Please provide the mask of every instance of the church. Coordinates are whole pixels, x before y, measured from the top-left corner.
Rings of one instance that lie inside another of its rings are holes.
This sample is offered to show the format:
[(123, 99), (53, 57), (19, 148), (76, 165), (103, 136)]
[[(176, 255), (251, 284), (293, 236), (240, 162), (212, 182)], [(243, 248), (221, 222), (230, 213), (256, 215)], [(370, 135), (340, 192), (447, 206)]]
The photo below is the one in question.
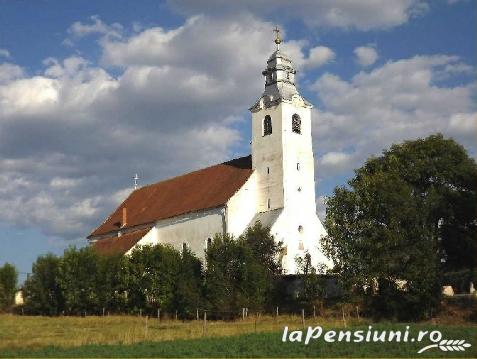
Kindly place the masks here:
[(169, 244), (178, 250), (188, 248), (203, 260), (207, 246), (211, 244), (215, 235), (228, 233), (237, 237), (258, 221), (263, 225), (269, 227), (275, 239), (283, 243), (282, 264), (286, 274), (296, 274), (296, 257), (303, 257), (306, 252), (310, 254), (314, 265), (319, 263), (330, 264), (321, 251), (320, 240), (326, 232), (316, 213), (315, 186), (311, 128), (311, 104), (300, 95), (295, 84), (296, 71), (291, 60), (280, 49), (281, 40), (277, 29), (276, 49), (269, 58), (265, 69), (262, 73), (265, 78), (265, 91), (250, 109), (252, 125), (251, 155), (243, 157), (135, 189), (104, 222), (95, 229), (87, 238), (92, 246), (99, 252), (105, 254), (119, 253), (128, 255), (135, 247), (143, 245)]

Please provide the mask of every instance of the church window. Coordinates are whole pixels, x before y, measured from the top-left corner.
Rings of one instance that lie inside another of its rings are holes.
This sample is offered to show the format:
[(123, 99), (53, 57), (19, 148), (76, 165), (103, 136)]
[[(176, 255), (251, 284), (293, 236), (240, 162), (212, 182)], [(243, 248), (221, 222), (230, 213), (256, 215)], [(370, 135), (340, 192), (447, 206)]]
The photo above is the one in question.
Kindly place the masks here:
[(301, 134), (301, 120), (299, 115), (298, 114), (294, 114), (292, 117), (292, 131), (295, 133)]
[(188, 244), (185, 242), (183, 242), (182, 245), (182, 253), (185, 253), (186, 252), (188, 248)]
[(303, 241), (300, 240), (299, 242), (298, 249), (300, 250), (304, 250), (304, 246)]
[(270, 174), (270, 169), (271, 168), (267, 167), (267, 174)]
[(271, 207), (271, 202), (269, 198), (267, 201), (267, 206), (269, 210)]
[(268, 115), (266, 115), (263, 122), (263, 136), (271, 135), (272, 133), (272, 121), (270, 116)]
[(208, 237), (206, 243), (206, 249), (207, 249), (211, 246), (212, 242), (212, 238), (210, 237)]
[(299, 233), (303, 233), (303, 226), (301, 225), (299, 225), (298, 228)]
[(300, 164), (299, 161), (296, 165), (297, 169), (298, 172), (300, 169)]
[(302, 188), (300, 186), (297, 188), (298, 192), (301, 192)]

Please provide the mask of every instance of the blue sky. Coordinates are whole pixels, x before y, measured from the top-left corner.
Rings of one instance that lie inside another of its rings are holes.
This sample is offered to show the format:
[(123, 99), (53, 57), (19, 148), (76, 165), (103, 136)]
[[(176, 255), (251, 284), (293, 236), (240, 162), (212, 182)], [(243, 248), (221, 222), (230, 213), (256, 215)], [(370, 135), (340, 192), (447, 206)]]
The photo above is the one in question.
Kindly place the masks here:
[(143, 185), (249, 153), (250, 119), (247, 109), (263, 91), (261, 71), (274, 46), (272, 29), (277, 23), (284, 32), (284, 49), (295, 62), (299, 72), (299, 87), (303, 95), (315, 105), (313, 125), (318, 211), (324, 213), (324, 197), (330, 194), (335, 186), (344, 184), (368, 156), (378, 154), (393, 143), (439, 132), (460, 141), (475, 158), (475, 124), (476, 8), (474, 1), (367, 0), (305, 1), (255, 1), (228, 2), (216, 0), (126, 1), (0, 1), (0, 242), (0, 263), (13, 262), (23, 274), (30, 271), (32, 261), (39, 255), (48, 252), (61, 253), (67, 245), (84, 245), (86, 235), (131, 191), (133, 173), (139, 172)]

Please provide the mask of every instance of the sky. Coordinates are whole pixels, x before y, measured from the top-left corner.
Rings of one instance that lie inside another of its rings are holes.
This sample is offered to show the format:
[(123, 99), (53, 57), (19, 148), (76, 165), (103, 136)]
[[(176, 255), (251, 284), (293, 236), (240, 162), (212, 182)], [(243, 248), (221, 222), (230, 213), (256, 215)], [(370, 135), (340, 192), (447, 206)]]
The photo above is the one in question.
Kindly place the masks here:
[(344, 185), (369, 156), (378, 155), (392, 144), (441, 132), (462, 144), (472, 157), (476, 158), (476, 2), (471, 0), (297, 0), (248, 0), (237, 2), (210, 0), (131, 1), (117, 0), (85, 1), (16, 1), (0, 0), (0, 265), (6, 262), (15, 264), (23, 280), (37, 256), (50, 252), (60, 254), (70, 245), (85, 246), (85, 237), (133, 190), (133, 175), (138, 172), (141, 186), (250, 153), (250, 114), (247, 110), (263, 92), (264, 82), (261, 72), (274, 48), (274, 26), (279, 25), (284, 41), (281, 48), (293, 60), (298, 71), (298, 86), (302, 95), (314, 104), (312, 126), (318, 213), (323, 219), (326, 199), (336, 186)]

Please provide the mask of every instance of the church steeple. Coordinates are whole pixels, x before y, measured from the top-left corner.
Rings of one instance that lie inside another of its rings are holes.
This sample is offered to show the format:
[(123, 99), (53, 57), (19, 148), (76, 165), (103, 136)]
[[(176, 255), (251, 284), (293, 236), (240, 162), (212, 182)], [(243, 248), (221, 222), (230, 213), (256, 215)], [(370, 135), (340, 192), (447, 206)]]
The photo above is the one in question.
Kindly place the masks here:
[(281, 39), (279, 34), (280, 30), (279, 29), (277, 25), (273, 31), (276, 33), (275, 43), (277, 47), (277, 51), (279, 50), (279, 46), (281, 42)]
[(295, 85), (295, 78), (296, 72), (292, 60), (280, 50), (280, 45), (282, 42), (280, 35), (280, 31), (277, 26), (273, 31), (276, 33), (275, 39), (276, 49), (268, 59), (266, 69), (261, 73), (265, 78), (265, 90), (260, 98), (250, 109), (250, 111), (254, 112), (263, 108), (267, 108), (275, 105), (283, 101), (291, 102), (293, 98), (301, 100), (305, 106), (311, 106), (311, 104), (301, 97)]

